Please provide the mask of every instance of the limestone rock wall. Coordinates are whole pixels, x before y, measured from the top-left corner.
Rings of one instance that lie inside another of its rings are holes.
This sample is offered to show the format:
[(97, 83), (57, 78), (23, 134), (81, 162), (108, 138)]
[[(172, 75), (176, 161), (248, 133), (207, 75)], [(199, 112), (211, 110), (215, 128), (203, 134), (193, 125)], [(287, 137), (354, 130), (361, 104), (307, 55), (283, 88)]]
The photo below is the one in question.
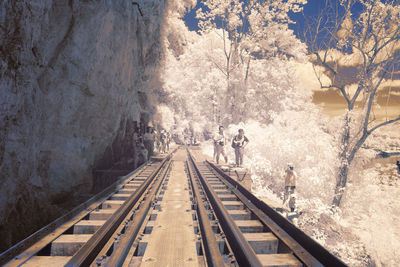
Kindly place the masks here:
[(132, 126), (133, 122), (151, 120), (154, 109), (150, 93), (159, 85), (158, 72), (162, 50), (160, 36), (166, 1), (158, 0), (148, 0), (138, 1), (143, 17), (137, 6), (126, 0), (22, 0), (16, 1), (0, 1), (0, 221), (0, 252), (64, 212), (65, 203), (90, 191), (93, 185), (92, 169), (109, 167), (126, 153), (134, 151)]

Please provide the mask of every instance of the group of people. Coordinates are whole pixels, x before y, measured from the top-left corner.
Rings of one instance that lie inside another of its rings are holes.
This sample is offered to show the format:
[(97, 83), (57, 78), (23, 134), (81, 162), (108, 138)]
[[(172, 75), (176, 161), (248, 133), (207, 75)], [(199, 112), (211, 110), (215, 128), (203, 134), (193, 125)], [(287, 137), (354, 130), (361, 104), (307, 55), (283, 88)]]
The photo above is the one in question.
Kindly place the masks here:
[(156, 135), (156, 139), (157, 149), (159, 153), (167, 153), (169, 150), (170, 143), (171, 139), (171, 137), (170, 133), (163, 129), (157, 137)]
[[(244, 135), (244, 131), (243, 129), (239, 129), (237, 134), (232, 140), (232, 141), (231, 145), (235, 152), (235, 156), (236, 166), (241, 167), (243, 164), (243, 158), (245, 145), (246, 147), (249, 142), (249, 139)], [(221, 154), (224, 158), (226, 163), (229, 161), (225, 152), (226, 139), (224, 133), (224, 128), (223, 126), (219, 126), (219, 131), (215, 134), (213, 138), (214, 144), (214, 158), (217, 164), (219, 164), (219, 159)]]
[[(152, 155), (154, 150), (154, 146), (156, 146), (156, 150), (160, 153), (168, 153), (171, 140), (171, 134), (163, 129), (158, 133), (153, 127), (147, 127), (146, 132), (142, 138), (138, 138), (139, 143), (137, 147), (141, 148), (139, 155), (143, 157), (142, 161), (148, 160)], [(283, 197), (283, 205), (288, 206), (291, 211), (295, 211), (295, 205), (296, 197), (295, 192), (297, 176), (292, 163), (289, 163), (284, 174), (284, 181), (285, 185)], [(234, 136), (231, 141), (231, 146), (234, 150), (235, 154), (235, 162), (237, 167), (241, 167), (243, 164), (244, 148), (249, 144), (249, 139), (244, 134), (244, 130), (239, 128), (237, 135)], [(221, 154), (224, 158), (226, 164), (229, 161), (225, 149), (227, 142), (224, 132), (224, 126), (219, 126), (218, 132), (213, 136), (214, 150), (214, 159), (218, 165)], [(397, 162), (397, 164), (400, 170), (400, 162)]]
[[(295, 192), (297, 176), (292, 163), (289, 163), (286, 170), (285, 169), (284, 180), (285, 186), (283, 198), (283, 206), (289, 206), (289, 209), (293, 212), (295, 209), (295, 205), (296, 197)], [(235, 152), (235, 158), (236, 166), (240, 168), (243, 164), (244, 149), (247, 145), (249, 143), (249, 139), (244, 135), (244, 130), (239, 128), (238, 133), (232, 140), (231, 145)], [(227, 141), (224, 132), (224, 127), (219, 125), (219, 131), (213, 136), (214, 148), (214, 158), (217, 164), (219, 164), (220, 155), (224, 156), (225, 163), (227, 163), (228, 159), (225, 152), (225, 148)]]
[(144, 143), (147, 150), (150, 151), (150, 152), (148, 156), (149, 159), (152, 155), (154, 150), (154, 146), (156, 146), (156, 150), (160, 153), (167, 153), (169, 150), (171, 138), (171, 136), (169, 132), (163, 129), (162, 129), (159, 134), (154, 128), (150, 127), (148, 127), (148, 128), (145, 135), (144, 136)]

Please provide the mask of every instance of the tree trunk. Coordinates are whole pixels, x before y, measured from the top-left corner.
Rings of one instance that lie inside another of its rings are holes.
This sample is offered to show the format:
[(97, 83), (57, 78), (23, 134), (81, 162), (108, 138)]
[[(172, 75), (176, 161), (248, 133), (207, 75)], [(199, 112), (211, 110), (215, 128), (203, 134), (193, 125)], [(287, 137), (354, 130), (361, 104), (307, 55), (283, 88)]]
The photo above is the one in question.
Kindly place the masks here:
[(347, 181), (350, 162), (349, 161), (350, 139), (350, 118), (349, 114), (346, 114), (344, 125), (344, 129), (341, 141), (342, 149), (341, 153), (339, 154), (340, 166), (338, 170), (336, 187), (335, 188), (335, 195), (333, 200), (332, 205), (339, 207), (344, 193)]
[(339, 167), (337, 182), (335, 190), (335, 195), (333, 200), (332, 205), (335, 206), (339, 207), (344, 193), (348, 175), (349, 167), (349, 166), (347, 162), (345, 162)]

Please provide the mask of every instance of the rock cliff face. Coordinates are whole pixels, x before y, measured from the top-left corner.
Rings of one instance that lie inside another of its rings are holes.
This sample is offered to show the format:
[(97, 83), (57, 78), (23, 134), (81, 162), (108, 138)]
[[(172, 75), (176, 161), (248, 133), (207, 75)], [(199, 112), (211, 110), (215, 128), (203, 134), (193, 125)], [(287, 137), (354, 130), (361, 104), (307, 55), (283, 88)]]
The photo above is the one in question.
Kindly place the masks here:
[(162, 49), (160, 41), (166, 2), (161, 0), (149, 0), (137, 1), (138, 5), (126, 0), (25, 0), (15, 1), (8, 0), (0, 2), (0, 203), (0, 252), (58, 216), (83, 195), (89, 193), (93, 185), (92, 170), (97, 169), (108, 169), (128, 153), (136, 153), (133, 139), (134, 121), (146, 123), (151, 120), (154, 109), (151, 99), (151, 91), (159, 85), (158, 72)]

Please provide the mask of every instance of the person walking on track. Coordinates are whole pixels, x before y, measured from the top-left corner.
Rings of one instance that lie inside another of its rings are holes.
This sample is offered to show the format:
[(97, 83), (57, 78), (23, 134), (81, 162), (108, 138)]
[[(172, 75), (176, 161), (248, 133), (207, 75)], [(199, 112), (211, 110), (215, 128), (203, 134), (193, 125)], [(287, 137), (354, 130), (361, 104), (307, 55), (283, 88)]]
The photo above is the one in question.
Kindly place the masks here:
[(171, 139), (171, 135), (170, 132), (167, 132), (166, 141), (166, 148), (169, 153)]
[(160, 134), (160, 138), (159, 136), (160, 142), (160, 152), (162, 153), (166, 153), (167, 139), (167, 135), (165, 130), (162, 130)]
[(295, 191), (297, 176), (296, 172), (294, 170), (293, 164), (289, 163), (288, 167), (285, 171), (284, 180), (285, 178), (285, 189), (283, 203), (284, 205), (288, 198), (289, 200), (289, 208), (293, 211), (295, 208), (295, 194), (294, 196)]
[(239, 129), (238, 131), (238, 135), (235, 136), (232, 140), (232, 147), (234, 148), (235, 152), (236, 165), (237, 167), (241, 167), (243, 163), (244, 148), (248, 143), (249, 142), (248, 138), (244, 135), (244, 131), (243, 129)]
[(400, 176), (400, 159), (396, 161), (397, 171), (397, 172)]
[(223, 126), (219, 126), (219, 132), (215, 134), (213, 138), (215, 147), (216, 149), (216, 163), (219, 164), (219, 158), (221, 153), (224, 158), (226, 164), (228, 160), (224, 150), (225, 142), (224, 129), (224, 127)]
[(143, 140), (143, 144), (147, 151), (148, 151), (146, 155), (148, 155), (147, 156), (146, 160), (150, 160), (150, 159), (154, 154), (155, 153), (154, 149), (155, 135), (154, 130), (152, 127), (148, 126), (146, 129), (146, 133), (144, 135)]

